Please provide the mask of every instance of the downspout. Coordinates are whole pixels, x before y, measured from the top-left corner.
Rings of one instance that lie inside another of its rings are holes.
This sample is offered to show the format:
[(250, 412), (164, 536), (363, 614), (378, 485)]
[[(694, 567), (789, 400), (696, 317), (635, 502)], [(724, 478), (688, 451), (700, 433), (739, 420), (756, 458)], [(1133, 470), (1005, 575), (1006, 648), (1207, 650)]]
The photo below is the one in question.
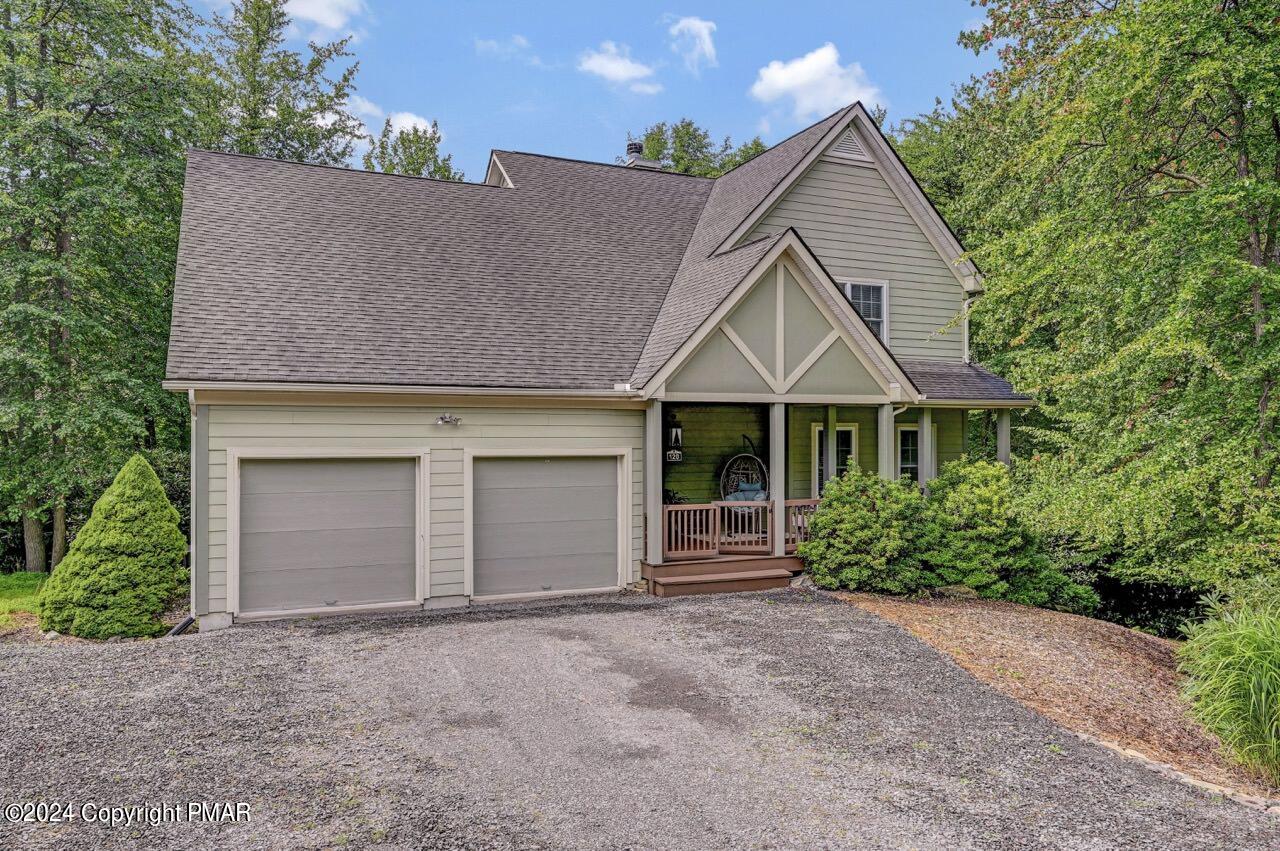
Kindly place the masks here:
[(970, 308), (974, 298), (970, 296), (965, 298), (963, 302), (962, 315), (963, 361), (966, 365), (971, 363), (970, 348), (970, 333), (969, 318)]
[(197, 410), (195, 402), (195, 390), (188, 388), (189, 419), (189, 521), (188, 525), (189, 549), (189, 617), (193, 619), (197, 613), (196, 590), (197, 585), (196, 572), (197, 568), (196, 547), (197, 499), (196, 487), (197, 479), (195, 446), (196, 442), (196, 432)]

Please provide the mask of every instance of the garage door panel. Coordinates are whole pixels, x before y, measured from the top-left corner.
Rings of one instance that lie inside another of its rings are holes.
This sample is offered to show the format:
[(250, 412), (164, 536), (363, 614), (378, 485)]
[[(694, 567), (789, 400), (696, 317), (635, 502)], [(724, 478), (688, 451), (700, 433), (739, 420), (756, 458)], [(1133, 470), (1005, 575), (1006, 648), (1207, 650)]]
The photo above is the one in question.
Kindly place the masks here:
[(358, 491), (339, 495), (328, 493), (306, 493), (290, 494), (287, 499), (281, 499), (282, 494), (259, 494), (241, 495), (241, 533), (318, 530), (355, 529), (377, 526), (413, 527), (416, 521), (412, 496), (399, 491)]
[(298, 576), (298, 568), (249, 573), (241, 577), (241, 597), (253, 600), (256, 611), (276, 611), (300, 608), (319, 608), (331, 605), (345, 606), (414, 600), (415, 596), (413, 576), (397, 569), (401, 563), (300, 569), (306, 576)]
[(241, 535), (241, 573), (268, 572), (281, 569), (330, 566), (337, 567), (375, 563), (414, 563), (415, 529), (411, 526), (370, 529), (345, 529), (262, 532)]
[(611, 571), (601, 571), (601, 564), (615, 558), (615, 550), (604, 553), (585, 553), (569, 556), (499, 559), (488, 562), (482, 572), (477, 572), (478, 578), (473, 592), (477, 595), (524, 594), (545, 591), (576, 590), (596, 588), (610, 588), (617, 585), (616, 561)]
[(617, 485), (607, 485), (598, 487), (585, 486), (555, 489), (533, 488), (540, 498), (530, 501), (530, 489), (510, 488), (477, 491), (474, 502), (476, 516), (500, 518), (516, 514), (527, 521), (551, 521), (573, 519), (616, 519)]
[(477, 459), (473, 472), (475, 486), (478, 491), (496, 488), (559, 488), (563, 489), (602, 485), (602, 470), (607, 466), (617, 467), (617, 459), (610, 457), (538, 457), (520, 458), (500, 458)]
[(529, 553), (548, 555), (567, 555), (577, 553), (609, 553), (612, 558), (616, 553), (618, 532), (616, 521), (601, 521), (564, 522), (555, 524), (549, 533), (547, 524), (529, 523), (494, 524), (477, 528), (474, 552), (477, 561), (494, 558), (514, 557)]
[(240, 491), (242, 495), (256, 493), (328, 493), (358, 490), (376, 490), (391, 489), (412, 493), (415, 489), (416, 466), (411, 460), (400, 458), (376, 459), (353, 458), (349, 459), (258, 459), (242, 462), (240, 477)]
[(619, 489), (617, 458), (612, 456), (539, 458), (484, 458), (473, 461), (472, 520), (473, 524), (472, 581), (474, 595), (481, 596), (610, 587), (618, 585)]
[(240, 462), (239, 607), (241, 612), (278, 611), (412, 601), (416, 598), (418, 547), (416, 495), (417, 461), (411, 458), (245, 459)]

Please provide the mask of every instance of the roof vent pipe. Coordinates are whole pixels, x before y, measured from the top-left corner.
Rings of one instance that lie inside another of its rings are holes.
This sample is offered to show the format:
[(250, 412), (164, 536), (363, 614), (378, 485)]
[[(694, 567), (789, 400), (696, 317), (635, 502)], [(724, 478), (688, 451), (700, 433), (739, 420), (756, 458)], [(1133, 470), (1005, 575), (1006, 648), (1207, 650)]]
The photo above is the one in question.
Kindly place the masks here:
[(643, 157), (643, 143), (635, 140), (628, 140), (626, 148), (626, 158), (625, 163), (626, 167), (651, 170), (662, 170), (662, 164), (655, 160), (647, 159)]

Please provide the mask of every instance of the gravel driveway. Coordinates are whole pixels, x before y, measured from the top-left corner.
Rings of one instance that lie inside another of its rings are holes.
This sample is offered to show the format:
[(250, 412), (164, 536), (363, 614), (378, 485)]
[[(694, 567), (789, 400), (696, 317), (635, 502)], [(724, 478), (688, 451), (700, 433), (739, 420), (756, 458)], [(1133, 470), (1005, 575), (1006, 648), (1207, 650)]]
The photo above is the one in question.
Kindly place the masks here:
[(101, 827), (79, 823), (0, 828), (0, 847), (291, 847), (700, 848), (1207, 848), (1280, 848), (1280, 819), (1191, 789), (1070, 735), (972, 679), (948, 660), (878, 617), (823, 595), (791, 591), (660, 601), (640, 594), (440, 613), (263, 624), (216, 633), (136, 644), (1, 646), (0, 800), (122, 804), (248, 801), (250, 824)]

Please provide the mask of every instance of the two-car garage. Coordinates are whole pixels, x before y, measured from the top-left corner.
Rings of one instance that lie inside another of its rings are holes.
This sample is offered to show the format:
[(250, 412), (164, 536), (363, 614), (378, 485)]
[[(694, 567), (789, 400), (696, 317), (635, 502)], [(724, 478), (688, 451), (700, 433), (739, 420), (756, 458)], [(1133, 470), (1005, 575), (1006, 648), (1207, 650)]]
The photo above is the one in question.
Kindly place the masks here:
[[(229, 450), (228, 455), (228, 597), (234, 614), (249, 617), (419, 605), (430, 596), (430, 450), (389, 450), (363, 455), (358, 451)], [(467, 596), (478, 600), (611, 589), (626, 583), (629, 566), (629, 469), (626, 452), (587, 451), (569, 454), (493, 455), (466, 453), (463, 524)]]

